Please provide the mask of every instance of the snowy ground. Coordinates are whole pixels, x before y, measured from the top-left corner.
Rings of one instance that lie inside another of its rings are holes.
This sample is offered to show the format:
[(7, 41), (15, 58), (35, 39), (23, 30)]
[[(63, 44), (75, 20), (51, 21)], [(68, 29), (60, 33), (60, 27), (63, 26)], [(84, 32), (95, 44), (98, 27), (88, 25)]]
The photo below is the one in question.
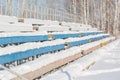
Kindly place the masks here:
[[(117, 40), (111, 43), (106, 46), (101, 48), (86, 56), (72, 63), (71, 63), (65, 67), (51, 74), (45, 76), (41, 79), (39, 80), (120, 80), (120, 75), (119, 77), (120, 73), (120, 39)], [(91, 66), (88, 70), (83, 71), (84, 68), (88, 66), (88, 65), (93, 62), (96, 62), (95, 65)]]
[(108, 50), (107, 56), (103, 58), (103, 59), (99, 61), (92, 67), (87, 71), (83, 72), (84, 73), (80, 76), (76, 78), (78, 79), (75, 80), (120, 80), (120, 40), (119, 38), (119, 42), (116, 46), (116, 47), (109, 51)]

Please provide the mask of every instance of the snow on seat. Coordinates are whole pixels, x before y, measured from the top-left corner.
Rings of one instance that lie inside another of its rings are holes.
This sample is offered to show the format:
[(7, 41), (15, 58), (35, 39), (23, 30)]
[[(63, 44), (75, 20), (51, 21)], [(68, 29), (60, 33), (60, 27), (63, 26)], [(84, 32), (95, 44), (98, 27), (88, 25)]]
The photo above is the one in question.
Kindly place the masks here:
[(39, 31), (43, 31), (54, 32), (58, 32), (69, 31), (69, 27), (64, 27), (57, 25), (46, 25), (42, 26), (37, 26), (39, 27), (38, 30)]
[(12, 16), (10, 16), (0, 15), (0, 22), (13, 23), (17, 23), (18, 19), (16, 17)]
[(33, 27), (32, 26), (28, 24), (18, 23), (10, 23), (4, 22), (0, 22), (0, 31), (3, 32), (11, 32), (24, 31), (33, 31)]
[[(5, 33), (0, 33), (0, 45), (9, 44), (19, 43), (32, 42), (41, 41), (45, 41), (49, 40), (50, 34), (45, 31), (43, 32), (44, 31), (40, 32), (31, 32), (23, 33), (19, 32)], [(73, 37), (80, 37), (81, 36), (82, 37), (90, 35), (101, 34), (103, 34), (103, 32), (95, 31), (97, 32), (93, 31), (95, 32), (90, 31), (92, 32), (79, 32), (81, 33), (77, 32), (57, 32), (49, 33), (52, 34), (53, 37), (51, 38), (56, 39), (61, 39)]]
[(57, 21), (45, 20), (36, 19), (26, 18), (28, 19), (23, 19), (23, 22), (27, 24), (36, 25), (34, 24), (39, 25), (59, 25), (59, 22)]
[(110, 36), (107, 34), (98, 34), (100, 35), (88, 36), (80, 38), (73, 38), (69, 39), (69, 38), (65, 40), (61, 39), (59, 39), (51, 41), (40, 42), (32, 43), (34, 42), (30, 43), (27, 43), (16, 46), (9, 46), (4, 48), (0, 48), (0, 64), (3, 64), (18, 60), (26, 58), (33, 56), (44, 54), (46, 54), (50, 52), (61, 50), (65, 49), (65, 42), (69, 42), (70, 43), (70, 47), (81, 45), (91, 42), (90, 40), (92, 39), (96, 39), (93, 41), (96, 41)]

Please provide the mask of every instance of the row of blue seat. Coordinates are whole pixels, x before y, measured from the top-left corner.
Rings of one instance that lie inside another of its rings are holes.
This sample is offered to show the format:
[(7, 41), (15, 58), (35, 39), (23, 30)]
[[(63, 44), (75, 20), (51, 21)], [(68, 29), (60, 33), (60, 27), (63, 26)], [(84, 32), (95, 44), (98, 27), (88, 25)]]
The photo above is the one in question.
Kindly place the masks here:
[[(57, 44), (59, 45), (55, 45), (43, 47), (34, 49), (32, 49), (25, 51), (17, 52), (9, 54), (3, 55), (0, 56), (0, 64), (2, 64), (9, 63), (14, 61), (19, 60), (33, 56), (39, 55), (42, 54), (47, 54), (47, 53), (60, 50), (65, 49), (65, 46), (67, 45), (63, 44)], [(81, 45), (88, 43), (90, 43), (92, 41), (96, 41), (104, 38), (109, 37), (109, 35), (105, 35), (103, 36), (95, 37), (90, 39), (86, 39), (78, 41), (69, 42), (69, 47), (71, 47)]]
[(106, 35), (104, 36), (100, 36), (88, 39), (78, 41), (70, 42), (69, 45), (71, 47), (81, 45), (92, 42), (102, 39), (108, 37), (110, 37), (110, 35)]
[[(49, 37), (51, 36), (47, 35), (37, 35), (35, 36), (18, 36), (4, 37), (0, 37), (0, 45), (4, 45), (9, 44), (19, 43), (32, 42), (41, 41), (45, 41), (49, 40)], [(85, 36), (97, 34), (101, 34), (104, 32), (86, 32), (88, 33), (84, 33), (78, 34), (80, 33), (70, 34), (55, 34), (53, 35), (53, 39), (62, 39), (72, 37), (76, 37)]]

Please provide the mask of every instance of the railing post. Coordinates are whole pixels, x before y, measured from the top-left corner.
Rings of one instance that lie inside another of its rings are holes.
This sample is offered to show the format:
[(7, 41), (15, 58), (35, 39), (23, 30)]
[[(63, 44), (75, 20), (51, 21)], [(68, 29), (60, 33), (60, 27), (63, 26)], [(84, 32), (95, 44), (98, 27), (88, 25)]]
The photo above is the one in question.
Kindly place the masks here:
[(34, 18), (37, 18), (37, 6), (38, 0), (35, 0), (34, 11)]
[(2, 16), (2, 0), (0, 0), (0, 9), (1, 13), (0, 13)]
[(25, 16), (25, 0), (22, 0), (22, 18), (26, 17)]
[(11, 16), (12, 16), (11, 4), (11, 0), (7, 0), (8, 11), (8, 15)]

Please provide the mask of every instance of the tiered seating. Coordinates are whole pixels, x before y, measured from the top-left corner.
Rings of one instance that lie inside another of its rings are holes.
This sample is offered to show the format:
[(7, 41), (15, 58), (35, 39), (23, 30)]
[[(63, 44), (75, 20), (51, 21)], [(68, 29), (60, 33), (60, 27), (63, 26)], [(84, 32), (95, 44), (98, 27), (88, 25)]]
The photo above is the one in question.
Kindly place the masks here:
[[(91, 35), (93, 36), (89, 35), (89, 36), (87, 35), (86, 37), (78, 38), (71, 38), (70, 40), (70, 38), (63, 40), (64, 39), (60, 40), (56, 38), (57, 40), (41, 42), (31, 43), (27, 43), (19, 45), (15, 47), (16, 46), (12, 46), (3, 48), (0, 49), (1, 54), (0, 59), (0, 64), (4, 64), (13, 62), (19, 60), (25, 59), (31, 57), (33, 57), (33, 59), (37, 57), (39, 56), (37, 55), (45, 54), (56, 51), (66, 49), (66, 46), (69, 47), (67, 48), (81, 45), (88, 43), (99, 40), (110, 36), (107, 34), (99, 34), (97, 35)], [(14, 50), (9, 52), (9, 50), (8, 51), (6, 50), (11, 48), (11, 49), (14, 48)], [(63, 38), (64, 34), (63, 36), (60, 37)], [(72, 37), (70, 36), (68, 35), (68, 37)], [(66, 45), (66, 41), (68, 44)]]
[(10, 32), (8, 31), (12, 32), (23, 31), (33, 31), (33, 29), (32, 25), (23, 23), (18, 23), (18, 19), (15, 17), (6, 16), (0, 15), (0, 32)]
[[(48, 34), (50, 33), (44, 33), (46, 34), (42, 33), (41, 35), (41, 32), (37, 32), (25, 33), (13, 33), (15, 34), (9, 33), (1, 33), (0, 40), (0, 45), (9, 44), (20, 43), (31, 42), (42, 41), (46, 41), (50, 39), (50, 38), (55, 39), (63, 39), (73, 37), (82, 37), (90, 35), (101, 34), (104, 32), (98, 32), (100, 31), (96, 32), (92, 31), (94, 32), (82, 32), (80, 33), (76, 32), (68, 33), (70, 32), (66, 33), (63, 32), (59, 33), (61, 32), (57, 33), (52, 33)], [(3, 36), (5, 35), (10, 35), (8, 36)]]
[[(60, 23), (56, 21), (49, 21), (43, 20), (45, 21), (33, 19), (19, 19), (19, 20), (15, 18), (9, 17), (14, 20), (12, 21), (7, 20), (7, 18), (3, 18), (6, 19), (2, 22), (1, 20), (0, 27), (0, 31), (5, 31), (5, 33), (0, 33), (0, 64), (2, 64), (9, 67), (10, 64), (16, 64), (17, 61), (17, 65), (21, 64), (25, 61), (28, 61), (30, 57), (33, 60), (41, 55), (50, 53), (70, 48), (76, 46), (84, 45), (84, 44), (99, 40), (111, 36), (100, 31), (94, 31), (91, 26), (77, 23), (68, 23), (62, 22)], [(38, 31), (33, 31), (34, 29), (34, 28)], [(21, 31), (25, 31), (26, 32), (21, 32)], [(11, 31), (13, 32), (8, 32)], [(30, 31), (32, 32), (27, 32)], [(18, 20), (18, 23), (17, 21)], [(7, 64), (9, 65), (6, 65)]]
[(71, 31), (97, 31), (97, 30), (96, 28), (92, 28), (90, 25), (86, 25), (77, 23), (70, 23), (62, 22), (54, 21), (46, 20), (30, 19), (19, 19), (15, 17), (5, 16), (1, 16), (0, 14), (0, 32), (6, 32), (13, 31), (11, 32), (24, 31), (26, 32), (31, 31), (41, 31), (52, 32), (56, 32)]

